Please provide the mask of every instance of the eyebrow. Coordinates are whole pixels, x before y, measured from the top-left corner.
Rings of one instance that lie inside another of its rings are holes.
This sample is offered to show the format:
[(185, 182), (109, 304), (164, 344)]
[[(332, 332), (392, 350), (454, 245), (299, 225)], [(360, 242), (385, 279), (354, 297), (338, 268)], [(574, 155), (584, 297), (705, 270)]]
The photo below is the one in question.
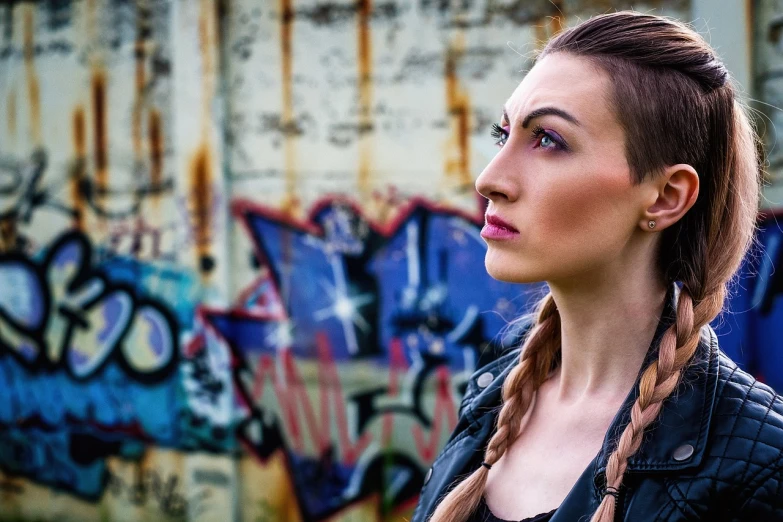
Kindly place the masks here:
[[(578, 126), (582, 125), (576, 118), (567, 112), (554, 107), (543, 107), (531, 111), (524, 119), (521, 126), (526, 129), (533, 119), (547, 115), (557, 116)], [(506, 120), (510, 123), (510, 119), (508, 115), (505, 107), (503, 107), (503, 114)]]

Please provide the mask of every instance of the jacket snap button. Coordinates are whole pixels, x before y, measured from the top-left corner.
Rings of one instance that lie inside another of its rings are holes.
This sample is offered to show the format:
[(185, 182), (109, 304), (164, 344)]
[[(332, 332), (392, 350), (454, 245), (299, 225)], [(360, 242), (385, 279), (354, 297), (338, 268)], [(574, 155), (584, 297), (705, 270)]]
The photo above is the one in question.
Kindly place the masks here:
[(432, 475), (432, 468), (429, 468), (429, 469), (425, 476), (424, 481), (425, 486), (429, 481)]
[(477, 380), (477, 385), (481, 388), (486, 388), (494, 379), (493, 374), (489, 372), (485, 372), (480, 375)]
[(679, 447), (674, 451), (672, 456), (674, 460), (678, 461), (682, 461), (686, 460), (691, 457), (694, 451), (694, 447), (690, 444), (686, 444)]

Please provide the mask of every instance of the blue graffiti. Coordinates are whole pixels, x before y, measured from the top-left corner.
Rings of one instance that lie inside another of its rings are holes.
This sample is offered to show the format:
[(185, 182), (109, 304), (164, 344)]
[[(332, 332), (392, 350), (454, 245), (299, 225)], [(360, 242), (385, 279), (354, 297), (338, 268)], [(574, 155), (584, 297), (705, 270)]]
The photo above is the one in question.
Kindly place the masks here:
[(726, 312), (712, 323), (720, 339), (721, 349), (741, 366), (779, 391), (783, 388), (783, 232), (776, 218), (773, 216), (760, 224), (758, 234), (758, 249), (754, 248), (744, 261), (740, 271), (738, 282), (734, 288), (727, 303)]
[(371, 224), (352, 206), (341, 204), (326, 205), (305, 224), (288, 223), (255, 207), (238, 205), (239, 213), (253, 239), (259, 258), (272, 272), (272, 294), (279, 296), (283, 310), (276, 319), (270, 313), (256, 314), (247, 306), (210, 316), (210, 321), (227, 341), (245, 351), (274, 351), (289, 346), (298, 357), (314, 358), (316, 332), (325, 332), (337, 360), (344, 361), (359, 357), (387, 359), (389, 342), (394, 337), (404, 337), (409, 357), (432, 356), (447, 362), (455, 371), (473, 366), (476, 357), (488, 349), (503, 344), (509, 347), (514, 338), (499, 338), (498, 334), (509, 321), (524, 311), (531, 294), (538, 292), (540, 285), (511, 286), (492, 279), (484, 268), (485, 244), (478, 234), (478, 224), (467, 217), (451, 212), (432, 210), (422, 203), (413, 205), (398, 222), (384, 231)]
[(153, 382), (167, 377), (176, 366), (178, 354), (178, 325), (171, 313), (158, 301), (137, 295), (132, 286), (111, 280), (100, 270), (93, 267), (91, 247), (87, 239), (79, 233), (70, 233), (54, 243), (40, 263), (18, 254), (9, 254), (0, 258), (0, 287), (7, 289), (0, 293), (0, 347), (29, 367), (44, 368), (65, 368), (73, 378), (82, 379), (90, 377), (110, 359), (116, 360), (130, 374), (145, 382)]
[[(107, 456), (139, 459), (149, 444), (180, 449), (200, 449), (188, 433), (193, 428), (182, 420), (188, 409), (181, 379), (180, 328), (191, 325), (195, 314), (195, 301), (187, 305), (171, 296), (196, 296), (193, 280), (179, 273), (155, 279), (155, 270), (136, 261), (114, 258), (98, 263), (87, 237), (75, 232), (62, 236), (37, 258), (15, 253), (0, 256), (0, 365), (0, 469), (91, 500), (99, 499), (108, 484)], [(164, 299), (172, 299), (179, 311), (171, 312)]]

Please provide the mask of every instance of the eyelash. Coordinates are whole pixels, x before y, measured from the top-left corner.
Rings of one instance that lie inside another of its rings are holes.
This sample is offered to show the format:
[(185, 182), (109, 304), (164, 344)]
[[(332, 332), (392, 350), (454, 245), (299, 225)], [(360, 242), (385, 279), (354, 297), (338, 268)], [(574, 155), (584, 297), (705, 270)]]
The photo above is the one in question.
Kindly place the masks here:
[[(568, 150), (567, 145), (559, 139), (554, 136), (550, 133), (546, 131), (540, 126), (535, 126), (531, 133), (531, 138), (537, 141), (541, 139), (541, 137), (545, 136), (549, 137), (555, 145), (555, 150)], [(492, 123), (491, 135), (495, 140), (495, 144), (501, 146), (505, 143), (503, 140), (507, 140), (509, 136), (509, 132), (496, 123)]]

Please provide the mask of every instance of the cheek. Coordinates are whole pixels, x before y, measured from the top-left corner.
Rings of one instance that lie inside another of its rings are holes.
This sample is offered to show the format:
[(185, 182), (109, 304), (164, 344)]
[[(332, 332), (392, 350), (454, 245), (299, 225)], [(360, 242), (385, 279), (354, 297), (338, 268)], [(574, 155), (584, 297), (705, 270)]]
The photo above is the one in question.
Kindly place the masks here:
[(540, 186), (538, 190), (536, 220), (543, 237), (558, 238), (560, 243), (588, 248), (592, 245), (596, 246), (611, 238), (613, 232), (624, 232), (628, 213), (628, 204), (630, 200), (630, 180), (622, 174), (603, 168), (586, 168), (582, 167), (570, 173), (560, 173), (555, 180), (545, 185)]

